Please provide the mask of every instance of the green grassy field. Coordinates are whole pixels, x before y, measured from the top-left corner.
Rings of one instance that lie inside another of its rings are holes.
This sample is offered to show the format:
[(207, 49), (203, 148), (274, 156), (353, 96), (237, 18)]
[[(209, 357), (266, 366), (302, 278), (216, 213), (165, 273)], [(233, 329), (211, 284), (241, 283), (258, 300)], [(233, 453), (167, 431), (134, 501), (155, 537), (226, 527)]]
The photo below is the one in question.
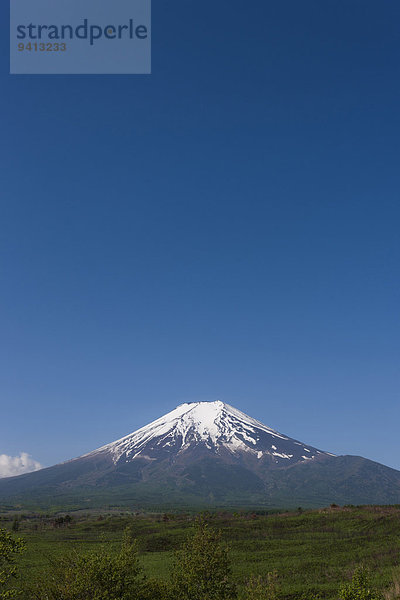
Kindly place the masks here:
[[(277, 570), (280, 584), (280, 596), (287, 599), (296, 598), (314, 593), (325, 599), (336, 598), (340, 583), (349, 579), (355, 567), (360, 564), (370, 566), (375, 584), (382, 590), (389, 585), (394, 567), (400, 563), (400, 507), (351, 507), (267, 515), (227, 513), (209, 515), (211, 526), (222, 531), (224, 540), (229, 544), (234, 578), (241, 586), (250, 575), (265, 575), (268, 571)], [(96, 515), (82, 515), (76, 514), (70, 526), (54, 527), (54, 517), (27, 516), (20, 519), (18, 535), (27, 541), (27, 551), (19, 562), (22, 579), (28, 580), (45, 572), (54, 560), (74, 548), (83, 552), (103, 542), (113, 548), (118, 549), (124, 528), (130, 525), (139, 541), (141, 560), (146, 573), (153, 577), (167, 578), (174, 551), (179, 548), (193, 529), (194, 515), (130, 515), (126, 514)], [(0, 527), (12, 528), (12, 515), (3, 515)]]

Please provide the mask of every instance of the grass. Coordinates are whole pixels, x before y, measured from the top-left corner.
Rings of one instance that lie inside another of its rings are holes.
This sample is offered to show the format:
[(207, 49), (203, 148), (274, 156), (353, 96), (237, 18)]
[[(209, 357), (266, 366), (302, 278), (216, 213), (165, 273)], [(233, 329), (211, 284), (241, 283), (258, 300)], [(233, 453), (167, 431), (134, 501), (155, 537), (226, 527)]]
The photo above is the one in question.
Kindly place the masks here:
[[(220, 513), (209, 515), (212, 526), (222, 531), (224, 540), (229, 544), (233, 575), (240, 587), (250, 575), (264, 575), (275, 568), (278, 572), (282, 599), (291, 599), (314, 593), (327, 600), (337, 598), (337, 590), (342, 582), (349, 579), (355, 567), (361, 563), (371, 568), (375, 585), (383, 590), (391, 581), (393, 568), (400, 563), (400, 507), (337, 507), (315, 511), (262, 515), (247, 513)], [(26, 580), (45, 572), (51, 562), (74, 548), (83, 551), (94, 548), (103, 541), (117, 550), (125, 526), (130, 525), (139, 541), (141, 559), (145, 572), (152, 577), (167, 578), (174, 552), (190, 534), (195, 516), (182, 514), (170, 515), (141, 515), (113, 514), (101, 516), (77, 514), (70, 526), (55, 528), (52, 517), (27, 516), (21, 519), (18, 534), (27, 541), (27, 550), (20, 562), (21, 577)], [(11, 527), (13, 517), (5, 515), (0, 522), (0, 527)]]

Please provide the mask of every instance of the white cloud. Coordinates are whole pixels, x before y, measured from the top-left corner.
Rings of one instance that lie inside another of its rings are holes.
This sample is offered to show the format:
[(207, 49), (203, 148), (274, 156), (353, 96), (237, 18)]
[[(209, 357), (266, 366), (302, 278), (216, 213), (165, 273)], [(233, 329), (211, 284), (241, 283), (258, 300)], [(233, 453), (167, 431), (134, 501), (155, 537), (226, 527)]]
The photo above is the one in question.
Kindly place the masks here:
[(4, 454), (0, 454), (0, 478), (8, 477), (39, 470), (44, 467), (39, 462), (35, 460), (26, 452), (21, 452), (19, 456), (11, 456)]

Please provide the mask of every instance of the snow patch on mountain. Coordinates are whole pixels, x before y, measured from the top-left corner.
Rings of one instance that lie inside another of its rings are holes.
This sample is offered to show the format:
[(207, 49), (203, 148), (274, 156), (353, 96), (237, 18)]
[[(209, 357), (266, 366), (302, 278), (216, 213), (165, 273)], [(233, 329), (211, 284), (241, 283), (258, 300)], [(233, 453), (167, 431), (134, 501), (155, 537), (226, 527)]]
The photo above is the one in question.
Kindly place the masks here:
[(129, 462), (138, 458), (153, 460), (163, 453), (178, 455), (188, 450), (200, 446), (218, 455), (224, 449), (233, 454), (244, 453), (254, 455), (258, 460), (269, 456), (275, 463), (299, 462), (313, 459), (317, 454), (329, 454), (292, 439), (280, 433), (233, 407), (220, 401), (213, 402), (198, 402), (182, 404), (167, 414), (121, 439), (97, 449), (86, 456), (109, 452), (114, 463), (122, 460)]

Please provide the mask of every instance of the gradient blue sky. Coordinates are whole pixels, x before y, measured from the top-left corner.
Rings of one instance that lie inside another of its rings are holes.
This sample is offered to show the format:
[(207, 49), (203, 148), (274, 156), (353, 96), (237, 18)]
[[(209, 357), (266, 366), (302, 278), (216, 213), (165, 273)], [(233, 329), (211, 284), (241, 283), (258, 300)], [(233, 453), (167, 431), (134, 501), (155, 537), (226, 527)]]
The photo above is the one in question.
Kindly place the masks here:
[(0, 271), (0, 454), (15, 455), (24, 450), (46, 466), (73, 457), (127, 434), (185, 401), (222, 399), (284, 433), (331, 452), (362, 455), (400, 469), (399, 335), (400, 125), (400, 5), (398, 1), (343, 0), (210, 1), (164, 3), (153, 1), (153, 74), (149, 76), (9, 76), (8, 71), (8, 8), (1, 3)]

